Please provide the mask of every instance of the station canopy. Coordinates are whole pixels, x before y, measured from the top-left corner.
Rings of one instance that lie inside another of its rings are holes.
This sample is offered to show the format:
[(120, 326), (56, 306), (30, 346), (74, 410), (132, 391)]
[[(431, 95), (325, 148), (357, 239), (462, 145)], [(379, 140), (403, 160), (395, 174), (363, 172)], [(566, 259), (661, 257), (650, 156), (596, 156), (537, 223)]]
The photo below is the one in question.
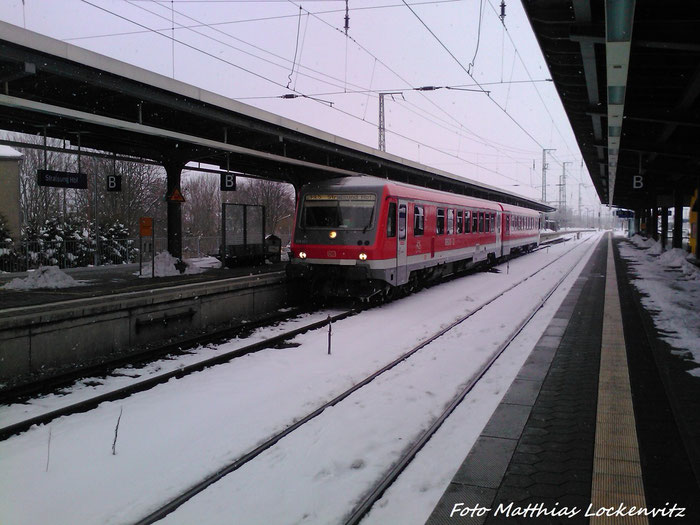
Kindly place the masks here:
[(641, 209), (653, 206), (669, 206), (676, 191), (687, 198), (697, 186), (700, 162), (700, 119), (700, 2), (681, 0), (523, 0), (523, 4), (546, 61), (599, 196), (602, 202), (629, 209)]
[(288, 182), (295, 185), (340, 176), (370, 175), (532, 208), (541, 211), (552, 211), (550, 207), (538, 201), (422, 165), (310, 127), (166, 77), (0, 21), (0, 129), (47, 136), (70, 141), (74, 147), (79, 139), (81, 147), (154, 161), (162, 164), (196, 162), (213, 165), (246, 175)]

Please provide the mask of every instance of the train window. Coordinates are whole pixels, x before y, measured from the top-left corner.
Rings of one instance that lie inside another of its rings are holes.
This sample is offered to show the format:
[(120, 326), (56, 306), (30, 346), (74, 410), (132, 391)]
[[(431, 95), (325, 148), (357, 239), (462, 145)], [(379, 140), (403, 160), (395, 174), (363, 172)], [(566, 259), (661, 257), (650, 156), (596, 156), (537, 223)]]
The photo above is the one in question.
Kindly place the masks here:
[(484, 214), (483, 212), (479, 212), (478, 215), (479, 220), (478, 221), (478, 231), (479, 233), (483, 233), (484, 231)]
[(474, 233), (478, 232), (478, 212), (472, 212), (472, 227), (471, 232)]
[(441, 208), (437, 208), (436, 219), (436, 234), (440, 235), (445, 233), (445, 209)]
[(304, 198), (303, 224), (304, 228), (340, 228), (366, 230), (371, 227), (374, 219), (374, 212), (376, 197), (372, 194), (331, 194), (315, 195), (309, 194)]
[(389, 203), (387, 219), (387, 238), (392, 238), (396, 236), (396, 203), (393, 202)]
[(471, 229), (471, 220), (470, 211), (466, 210), (464, 212), (464, 233), (469, 233)]
[(458, 210), (457, 215), (456, 233), (460, 235), (463, 231), (463, 212), (462, 210)]
[(398, 231), (399, 239), (402, 240), (406, 238), (406, 229), (407, 209), (406, 204), (402, 204), (399, 206), (398, 223)]
[(491, 216), (489, 213), (485, 213), (484, 216), (484, 232), (489, 232), (490, 230), (490, 222)]
[(448, 209), (447, 212), (447, 234), (453, 234), (454, 232), (454, 210), (452, 209)]
[(505, 232), (508, 233), (510, 232), (510, 215), (506, 214), (505, 219)]
[(415, 236), (423, 235), (424, 231), (424, 208), (421, 206), (414, 206), (414, 225), (413, 232)]
[(494, 232), (495, 230), (496, 221), (496, 217), (494, 213), (491, 213), (490, 230), (490, 232)]

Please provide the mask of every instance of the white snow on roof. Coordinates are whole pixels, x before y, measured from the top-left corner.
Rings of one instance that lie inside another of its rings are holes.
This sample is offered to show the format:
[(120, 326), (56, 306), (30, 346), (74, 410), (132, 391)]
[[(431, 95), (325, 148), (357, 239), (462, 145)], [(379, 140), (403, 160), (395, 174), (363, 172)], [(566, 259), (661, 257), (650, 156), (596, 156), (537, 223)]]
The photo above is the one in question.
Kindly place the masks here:
[(4, 145), (0, 145), (0, 158), (20, 158), (24, 155), (18, 151), (8, 146)]

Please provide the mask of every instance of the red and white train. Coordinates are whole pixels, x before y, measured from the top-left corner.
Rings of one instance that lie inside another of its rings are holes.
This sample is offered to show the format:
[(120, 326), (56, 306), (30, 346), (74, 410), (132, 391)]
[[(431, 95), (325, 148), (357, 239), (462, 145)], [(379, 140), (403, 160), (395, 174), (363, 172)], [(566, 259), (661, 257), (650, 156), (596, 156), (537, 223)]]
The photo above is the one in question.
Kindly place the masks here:
[(368, 297), (378, 293), (389, 295), (398, 288), (412, 289), (425, 282), (518, 252), (527, 251), (539, 245), (540, 214), (535, 210), (364, 176), (334, 179), (304, 186), (299, 195), (288, 272), (291, 277), (309, 285), (309, 292), (326, 296)]

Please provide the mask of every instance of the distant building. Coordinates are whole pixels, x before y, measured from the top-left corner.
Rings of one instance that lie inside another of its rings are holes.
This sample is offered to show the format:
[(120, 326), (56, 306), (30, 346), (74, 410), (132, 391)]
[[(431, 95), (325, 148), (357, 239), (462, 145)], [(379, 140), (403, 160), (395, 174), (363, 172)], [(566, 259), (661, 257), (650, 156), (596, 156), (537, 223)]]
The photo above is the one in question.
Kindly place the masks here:
[(10, 231), (11, 237), (15, 240), (19, 240), (21, 228), (20, 193), (19, 174), (19, 166), (22, 158), (22, 154), (8, 146), (0, 145), (0, 213), (4, 218)]

